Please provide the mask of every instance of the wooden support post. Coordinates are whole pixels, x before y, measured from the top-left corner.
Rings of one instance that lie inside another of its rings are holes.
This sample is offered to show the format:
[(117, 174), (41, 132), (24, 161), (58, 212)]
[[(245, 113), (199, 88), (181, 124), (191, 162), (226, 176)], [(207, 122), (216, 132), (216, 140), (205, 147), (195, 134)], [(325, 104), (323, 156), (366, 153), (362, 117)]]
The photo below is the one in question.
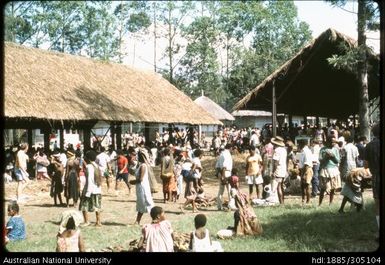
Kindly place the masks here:
[(121, 123), (120, 123), (116, 125), (116, 136), (117, 150), (123, 149), (122, 148), (122, 128)]
[(315, 123), (316, 127), (320, 124), (320, 121), (319, 116), (316, 116), (316, 125)]
[(275, 81), (273, 78), (272, 87), (272, 133), (273, 137), (276, 137), (276, 131), (277, 119), (276, 104)]
[(60, 149), (63, 150), (64, 148), (64, 128), (61, 128), (60, 131), (59, 135), (60, 145)]
[(115, 124), (113, 123), (111, 123), (111, 143), (113, 150), (116, 150), (116, 146), (115, 142), (116, 144), (115, 137)]
[(305, 114), (303, 122), (304, 124), (304, 129), (306, 130), (308, 126), (307, 124), (308, 122), (307, 117)]
[(83, 138), (84, 143), (83, 141), (84, 150), (86, 151), (91, 149), (91, 129), (90, 127), (87, 127), (83, 128), (83, 133), (84, 139)]
[(50, 138), (51, 130), (47, 128), (45, 128), (44, 130), (43, 128), (44, 138), (44, 148), (45, 152), (51, 151), (50, 150)]
[(33, 130), (30, 128), (28, 128), (27, 131), (27, 141), (30, 149), (31, 147), (32, 149), (33, 141)]
[(145, 141), (145, 145), (148, 146), (150, 145), (150, 124), (148, 123), (144, 123), (144, 133)]

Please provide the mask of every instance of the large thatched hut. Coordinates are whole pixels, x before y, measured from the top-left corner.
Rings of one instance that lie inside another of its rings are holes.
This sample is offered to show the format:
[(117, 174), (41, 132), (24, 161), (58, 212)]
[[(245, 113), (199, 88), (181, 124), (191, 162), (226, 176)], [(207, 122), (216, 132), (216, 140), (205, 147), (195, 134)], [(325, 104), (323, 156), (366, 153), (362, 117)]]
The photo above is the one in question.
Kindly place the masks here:
[(86, 132), (98, 121), (105, 121), (112, 125), (111, 130), (118, 134), (120, 125), (125, 122), (164, 123), (171, 124), (175, 123), (192, 125), (209, 124), (220, 124), (222, 123), (196, 104), (187, 96), (166, 80), (156, 73), (137, 70), (121, 64), (99, 61), (83, 57), (26, 47), (10, 43), (4, 43), (4, 106), (5, 128), (43, 129), (48, 134), (51, 129), (72, 128), (85, 129), (86, 136), (84, 140), (86, 141), (90, 133)]
[[(272, 96), (273, 86), (275, 86), (276, 102), (276, 112), (302, 116), (315, 116), (339, 119), (345, 119), (352, 115), (358, 114), (360, 96), (359, 95), (360, 87), (359, 78), (356, 72), (342, 69), (337, 69), (328, 63), (327, 59), (335, 55), (341, 55), (347, 52), (342, 47), (353, 47), (357, 45), (355, 40), (333, 29), (328, 29), (275, 71), (251, 91), (234, 106), (234, 110), (257, 110), (272, 111)], [(373, 99), (379, 96), (380, 92), (379, 75), (379, 57), (372, 52), (368, 52), (368, 80), (369, 98)]]

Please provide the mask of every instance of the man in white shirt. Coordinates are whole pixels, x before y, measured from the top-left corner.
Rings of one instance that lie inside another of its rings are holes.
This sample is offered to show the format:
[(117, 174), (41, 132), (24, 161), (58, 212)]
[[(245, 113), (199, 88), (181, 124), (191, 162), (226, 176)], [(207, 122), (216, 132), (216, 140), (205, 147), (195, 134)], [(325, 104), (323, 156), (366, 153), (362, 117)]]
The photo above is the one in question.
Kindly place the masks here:
[(81, 196), (80, 209), (83, 213), (84, 221), (84, 226), (89, 226), (88, 212), (94, 212), (95, 210), (96, 216), (96, 221), (95, 226), (101, 226), (100, 214), (101, 208), (101, 202), (102, 198), (101, 193), (101, 176), (99, 173), (98, 167), (95, 162), (96, 158), (96, 151), (90, 150), (85, 153), (86, 171), (87, 184), (84, 188), (82, 198)]
[(223, 194), (226, 187), (228, 197), (230, 200), (230, 195), (229, 178), (231, 177), (231, 173), (233, 165), (233, 160), (230, 151), (231, 145), (227, 144), (224, 149), (221, 153), (218, 159), (218, 165), (217, 165), (220, 170), (219, 179), (219, 189), (217, 197), (217, 206), (218, 210), (222, 210), (223, 198)]
[(260, 142), (259, 138), (256, 132), (254, 131), (252, 131), (252, 134), (250, 140), (250, 146), (254, 148), (254, 149), (258, 147), (257, 146), (261, 143)]
[(282, 137), (277, 136), (277, 137), (271, 139), (271, 143), (274, 145), (273, 162), (273, 183), (272, 188), (273, 192), (277, 191), (280, 204), (284, 204), (283, 181), (287, 174), (287, 152), (285, 146), (284, 141)]
[(95, 163), (98, 165), (101, 176), (105, 177), (106, 178), (107, 188), (107, 192), (109, 192), (110, 186), (110, 179), (113, 175), (112, 174), (110, 163), (110, 157), (105, 151), (105, 149), (102, 145), (101, 149), (101, 153), (96, 156), (96, 158)]
[(303, 139), (302, 139), (300, 140), (299, 141), (299, 150), (302, 150), (301, 156), (300, 158), (299, 165), (301, 177), (301, 186), (302, 202), (304, 205), (305, 201), (305, 196), (306, 198), (306, 204), (309, 204), (310, 202), (311, 191), (310, 187), (313, 176), (313, 155), (310, 149), (307, 144), (307, 140)]

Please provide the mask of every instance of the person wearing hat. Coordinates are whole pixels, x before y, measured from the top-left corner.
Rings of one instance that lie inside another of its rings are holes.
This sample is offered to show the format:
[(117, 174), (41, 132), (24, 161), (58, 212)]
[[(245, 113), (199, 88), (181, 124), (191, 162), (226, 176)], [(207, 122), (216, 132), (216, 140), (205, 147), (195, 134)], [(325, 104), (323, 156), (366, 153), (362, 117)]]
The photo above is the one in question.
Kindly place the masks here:
[(68, 210), (63, 212), (61, 216), (60, 226), (59, 227), (59, 231), (57, 235), (57, 243), (56, 252), (85, 252), (85, 247), (83, 239), (79, 226), (83, 221), (83, 217), (79, 211), (73, 210)]
[(340, 157), (338, 149), (334, 145), (335, 142), (333, 136), (328, 136), (324, 147), (321, 148), (319, 153), (320, 169), (319, 173), (320, 181), (320, 186), (319, 207), (322, 203), (325, 191), (329, 193), (329, 206), (333, 201), (334, 195), (336, 189), (341, 188), (340, 173), (338, 165), (340, 161)]
[(284, 204), (283, 181), (287, 174), (287, 152), (285, 148), (285, 144), (283, 138), (279, 136), (276, 137), (271, 139), (271, 143), (274, 145), (273, 162), (273, 176), (272, 189), (273, 191), (277, 191), (278, 197), (280, 204)]

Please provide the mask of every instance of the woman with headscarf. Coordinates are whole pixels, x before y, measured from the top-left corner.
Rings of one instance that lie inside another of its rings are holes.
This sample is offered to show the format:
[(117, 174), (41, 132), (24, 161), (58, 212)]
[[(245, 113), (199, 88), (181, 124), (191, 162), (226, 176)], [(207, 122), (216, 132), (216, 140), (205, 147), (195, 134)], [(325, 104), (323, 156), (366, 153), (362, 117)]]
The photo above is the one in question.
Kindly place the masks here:
[[(142, 217), (144, 213), (149, 213), (154, 204), (151, 192), (149, 172), (149, 168), (150, 166), (148, 162), (149, 160), (147, 156), (147, 153), (140, 150), (137, 157), (139, 164), (135, 174), (136, 179), (130, 182), (136, 185), (136, 194), (137, 198), (136, 203), (137, 216), (134, 223), (139, 225)], [(136, 160), (136, 157), (132, 158)]]
[(69, 200), (73, 198), (73, 205), (76, 209), (80, 193), (79, 180), (80, 163), (79, 158), (76, 157), (75, 152), (73, 149), (69, 149), (68, 151), (67, 149), (67, 162), (64, 180), (65, 180), (65, 188), (64, 195), (66, 199), (66, 204), (68, 208), (69, 205)]

